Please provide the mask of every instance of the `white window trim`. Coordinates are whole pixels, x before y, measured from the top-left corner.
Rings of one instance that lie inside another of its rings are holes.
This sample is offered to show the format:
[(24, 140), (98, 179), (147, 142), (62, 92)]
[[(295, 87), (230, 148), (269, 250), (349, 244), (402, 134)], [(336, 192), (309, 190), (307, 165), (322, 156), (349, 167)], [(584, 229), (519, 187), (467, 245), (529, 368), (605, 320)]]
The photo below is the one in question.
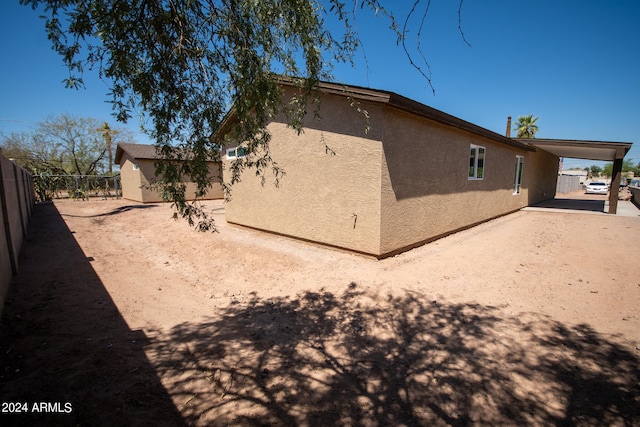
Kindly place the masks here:
[[(241, 146), (235, 146), (226, 149), (226, 160), (230, 160), (247, 157), (246, 156), (246, 148), (245, 148)], [(237, 152), (239, 148), (244, 148), (245, 150), (245, 154), (239, 156), (238, 157)]]
[(139, 164), (137, 163), (133, 163), (132, 165), (132, 169), (135, 170), (139, 170)]
[(522, 178), (523, 174), (524, 162), (524, 156), (516, 155), (516, 166), (514, 180), (514, 184), (513, 195), (521, 194)]
[[(487, 152), (486, 147), (474, 144), (470, 144), (470, 149), (476, 148), (476, 154), (474, 158), (473, 176), (469, 175), (469, 172), (467, 172), (468, 180), (483, 180), (484, 178), (486, 167), (486, 154)], [(480, 149), (483, 149), (482, 176), (478, 178), (478, 162), (479, 158), (478, 154)], [(469, 162), (470, 158), (468, 157), (467, 164), (468, 169), (470, 166)]]

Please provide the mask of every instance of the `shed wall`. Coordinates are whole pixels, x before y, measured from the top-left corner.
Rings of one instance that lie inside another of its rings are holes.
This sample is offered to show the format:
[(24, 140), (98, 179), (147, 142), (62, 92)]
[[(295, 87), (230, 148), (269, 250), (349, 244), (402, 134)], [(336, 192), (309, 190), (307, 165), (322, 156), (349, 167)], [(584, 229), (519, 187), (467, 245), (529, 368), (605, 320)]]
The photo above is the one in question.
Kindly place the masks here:
[(144, 200), (142, 192), (142, 178), (140, 170), (134, 170), (133, 165), (139, 163), (125, 152), (120, 161), (120, 169), (122, 192), (123, 198), (134, 201), (143, 202)]
[[(163, 200), (159, 192), (148, 186), (156, 180), (154, 160), (150, 159), (134, 159), (128, 153), (124, 153), (120, 161), (121, 171), (121, 177), (123, 197), (130, 200), (146, 203), (162, 202)], [(224, 197), (222, 186), (220, 182), (214, 182), (212, 187), (207, 193), (205, 199), (220, 199)], [(188, 200), (194, 200), (196, 191), (196, 184), (187, 180), (187, 185), (186, 192)], [(217, 163), (212, 163), (209, 168), (210, 177), (218, 177), (220, 174), (219, 167)], [(134, 169), (134, 164), (138, 164), (138, 169)]]

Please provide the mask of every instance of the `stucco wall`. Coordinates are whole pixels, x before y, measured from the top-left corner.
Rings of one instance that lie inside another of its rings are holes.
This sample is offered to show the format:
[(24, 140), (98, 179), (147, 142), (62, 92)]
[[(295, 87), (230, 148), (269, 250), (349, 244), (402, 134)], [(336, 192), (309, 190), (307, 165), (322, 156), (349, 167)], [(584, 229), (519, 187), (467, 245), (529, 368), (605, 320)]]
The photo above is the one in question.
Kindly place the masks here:
[[(252, 170), (244, 171), (242, 181), (233, 186), (230, 200), (226, 207), (226, 221), (286, 235), (371, 254), (377, 253), (379, 247), (380, 225), (380, 168), (382, 152), (380, 143), (375, 138), (379, 133), (376, 128), (365, 134), (365, 122), (362, 115), (349, 105), (346, 99), (340, 97), (334, 104), (324, 99), (321, 108), (322, 122), (306, 121), (304, 133), (300, 135), (285, 126), (282, 116), (267, 126), (272, 135), (270, 146), (272, 159), (283, 167), (286, 174), (276, 188), (270, 179), (262, 186)], [(368, 106), (370, 115), (376, 117), (381, 114), (380, 109), (374, 106)]]
[[(403, 112), (391, 109), (386, 116), (383, 142), (385, 158), (382, 171), (382, 232), (380, 254), (385, 254), (435, 238), (442, 235), (521, 208), (527, 205), (526, 191), (513, 195), (513, 189), (516, 155), (525, 156), (526, 152), (500, 143)], [(485, 146), (484, 178), (480, 180), (468, 179), (470, 144)]]
[(559, 158), (555, 155), (548, 152), (542, 149), (538, 148), (536, 152), (528, 153), (525, 159), (525, 164), (523, 180), (523, 188), (527, 195), (528, 205), (534, 204), (544, 200), (555, 198), (557, 184), (559, 164)]
[[(268, 180), (263, 187), (253, 171), (244, 171), (241, 182), (235, 185), (226, 208), (226, 218), (228, 222), (349, 249), (378, 256), (384, 256), (492, 218), (515, 211), (542, 197), (553, 197), (558, 158), (545, 152), (536, 153), (513, 147), (381, 104), (361, 101), (360, 107), (369, 113), (371, 130), (365, 134), (365, 124), (360, 113), (342, 96), (327, 95), (322, 98), (320, 123), (308, 119), (301, 135), (286, 127), (282, 118), (278, 118), (268, 126), (272, 136), (270, 145), (272, 158), (287, 172), (277, 188)], [(470, 144), (485, 146), (486, 151), (483, 180), (468, 179)], [(521, 193), (513, 195), (516, 155), (525, 157)], [(551, 177), (537, 183), (537, 174), (550, 172)], [(225, 161), (225, 170), (229, 169), (229, 161)]]
[(140, 202), (144, 201), (142, 194), (142, 183), (140, 170), (134, 170), (133, 165), (139, 162), (131, 158), (126, 152), (122, 157), (120, 163), (120, 169), (122, 192), (122, 196), (126, 199)]
[[(127, 199), (145, 203), (158, 202), (162, 202), (163, 200), (159, 192), (148, 186), (155, 181), (155, 170), (154, 161), (150, 159), (133, 159), (129, 154), (124, 153), (120, 161), (121, 172), (121, 178), (123, 197)], [(222, 186), (220, 182), (215, 182), (212, 187), (207, 193), (205, 199), (220, 199), (224, 197)], [(191, 182), (187, 182), (187, 187), (186, 192), (188, 199), (194, 199), (196, 191), (196, 185)], [(211, 177), (219, 177), (219, 169), (217, 164), (213, 163), (209, 168)], [(138, 169), (134, 169), (134, 164), (138, 164)]]

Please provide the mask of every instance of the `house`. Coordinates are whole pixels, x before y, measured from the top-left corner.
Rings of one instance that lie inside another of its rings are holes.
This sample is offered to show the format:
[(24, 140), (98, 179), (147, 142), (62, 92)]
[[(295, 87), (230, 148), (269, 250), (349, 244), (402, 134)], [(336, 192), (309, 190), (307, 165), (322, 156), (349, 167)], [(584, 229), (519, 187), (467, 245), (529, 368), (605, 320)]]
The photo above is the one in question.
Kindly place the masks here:
[[(315, 119), (308, 114), (301, 134), (287, 126), (284, 115), (275, 116), (266, 126), (272, 137), (269, 145), (271, 157), (286, 173), (277, 186), (265, 184), (251, 171), (244, 170), (239, 183), (234, 184), (225, 212), (227, 222), (384, 258), (555, 196), (560, 156), (571, 157), (571, 149), (581, 153), (592, 149), (603, 155), (626, 153), (631, 145), (625, 143), (615, 146), (586, 141), (540, 140), (549, 150), (541, 148), (528, 140), (508, 138), (392, 92), (323, 82), (318, 85), (321, 120)], [(240, 156), (246, 155), (240, 141), (226, 141), (225, 171)], [(229, 135), (228, 126), (234, 119), (231, 111), (213, 138), (220, 143)], [(281, 83), (285, 102), (296, 96), (298, 89), (284, 79)]]
[[(124, 143), (119, 143), (116, 150), (115, 163), (120, 165), (120, 169), (123, 198), (144, 203), (157, 202), (163, 201), (161, 194), (150, 185), (156, 182), (156, 173), (155, 162), (157, 158), (155, 146), (151, 145)], [(224, 197), (221, 181), (221, 167), (220, 162), (210, 162), (209, 169), (214, 181), (213, 185), (206, 194), (205, 199), (220, 199)], [(187, 186), (186, 190), (187, 200), (194, 200), (196, 191), (196, 183), (189, 182), (189, 178), (185, 177)]]

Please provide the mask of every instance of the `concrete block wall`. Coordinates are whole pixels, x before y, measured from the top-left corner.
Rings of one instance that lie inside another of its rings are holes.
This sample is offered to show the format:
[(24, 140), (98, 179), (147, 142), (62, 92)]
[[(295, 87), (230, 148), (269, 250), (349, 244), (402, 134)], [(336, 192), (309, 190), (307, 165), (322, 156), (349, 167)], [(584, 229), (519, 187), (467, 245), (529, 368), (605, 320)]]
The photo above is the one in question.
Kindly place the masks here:
[(640, 208), (640, 187), (630, 186), (628, 187), (632, 195), (632, 202), (637, 206)]
[(35, 199), (32, 177), (28, 172), (10, 160), (0, 155), (0, 290), (0, 317), (12, 277), (18, 273), (18, 256), (27, 233), (27, 226), (31, 216)]

